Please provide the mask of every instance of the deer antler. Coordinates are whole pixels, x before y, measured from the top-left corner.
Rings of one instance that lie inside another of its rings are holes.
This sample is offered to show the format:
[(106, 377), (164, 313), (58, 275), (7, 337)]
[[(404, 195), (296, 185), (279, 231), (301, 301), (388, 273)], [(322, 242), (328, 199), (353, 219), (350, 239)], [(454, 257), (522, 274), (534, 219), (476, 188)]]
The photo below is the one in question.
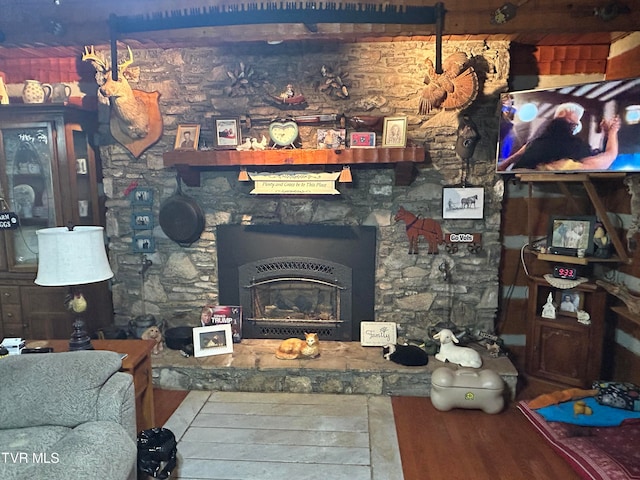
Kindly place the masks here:
[(118, 65), (118, 73), (121, 74), (133, 63), (133, 54), (131, 49), (128, 45), (127, 48), (129, 55), (129, 59)]
[(96, 70), (104, 73), (110, 70), (105, 59), (103, 56), (96, 53), (93, 45), (89, 47), (85, 46), (84, 48), (84, 52), (82, 56), (82, 61), (90, 61)]

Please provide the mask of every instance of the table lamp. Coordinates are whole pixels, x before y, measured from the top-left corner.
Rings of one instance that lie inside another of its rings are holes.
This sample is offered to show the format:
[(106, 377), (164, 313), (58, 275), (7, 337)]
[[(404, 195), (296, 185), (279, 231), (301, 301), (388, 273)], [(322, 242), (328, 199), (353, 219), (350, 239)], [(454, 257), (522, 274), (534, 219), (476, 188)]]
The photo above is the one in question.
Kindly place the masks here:
[(77, 314), (73, 324), (73, 331), (69, 344), (69, 350), (78, 350), (93, 349), (90, 338), (85, 329), (85, 323), (81, 316), (87, 307), (87, 303), (79, 286), (103, 281), (113, 277), (105, 249), (103, 227), (95, 226), (71, 226), (41, 229), (36, 232), (38, 240), (38, 270), (35, 284), (43, 286), (69, 286), (70, 290), (66, 300), (67, 306)]

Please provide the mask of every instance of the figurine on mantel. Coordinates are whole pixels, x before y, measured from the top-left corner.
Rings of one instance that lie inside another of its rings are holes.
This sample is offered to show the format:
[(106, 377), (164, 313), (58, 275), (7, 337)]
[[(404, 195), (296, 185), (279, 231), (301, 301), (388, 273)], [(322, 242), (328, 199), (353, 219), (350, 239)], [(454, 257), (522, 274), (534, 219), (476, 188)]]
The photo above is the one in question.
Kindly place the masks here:
[(305, 333), (305, 341), (298, 338), (291, 338), (283, 340), (276, 351), (275, 356), (279, 359), (289, 360), (307, 358), (315, 358), (320, 354), (318, 333)]
[(554, 319), (556, 318), (556, 308), (553, 302), (553, 295), (550, 291), (546, 302), (543, 306), (541, 315), (543, 318)]

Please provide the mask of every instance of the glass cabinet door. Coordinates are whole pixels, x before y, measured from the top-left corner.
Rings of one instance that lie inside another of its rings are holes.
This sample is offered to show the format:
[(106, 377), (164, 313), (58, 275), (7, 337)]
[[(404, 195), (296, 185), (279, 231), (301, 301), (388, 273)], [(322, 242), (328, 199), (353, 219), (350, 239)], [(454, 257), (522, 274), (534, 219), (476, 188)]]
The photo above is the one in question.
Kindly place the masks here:
[(8, 230), (6, 235), (9, 270), (34, 269), (37, 265), (37, 238), (36, 233), (38, 229), (56, 226), (57, 216), (55, 200), (52, 166), (54, 158), (51, 127), (45, 123), (40, 125), (31, 124), (22, 128), (6, 128), (1, 130), (3, 152), (6, 168), (6, 179), (3, 179), (3, 185), (6, 189), (5, 196), (11, 210), (19, 216), (19, 227), (15, 230)]

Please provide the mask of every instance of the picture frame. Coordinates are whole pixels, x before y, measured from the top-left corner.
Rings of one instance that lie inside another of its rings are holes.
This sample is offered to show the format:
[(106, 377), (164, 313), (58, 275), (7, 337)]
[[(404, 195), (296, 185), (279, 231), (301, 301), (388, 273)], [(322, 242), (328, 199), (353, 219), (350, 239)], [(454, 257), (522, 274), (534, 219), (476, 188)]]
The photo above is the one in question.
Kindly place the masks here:
[(349, 144), (350, 148), (376, 148), (376, 136), (375, 132), (351, 132), (349, 136)]
[(218, 324), (214, 325), (193, 328), (194, 357), (201, 357), (224, 354), (233, 353), (233, 346), (231, 324)]
[(346, 129), (325, 129), (319, 128), (317, 131), (317, 149), (344, 149), (346, 141)]
[(384, 117), (383, 128), (382, 147), (406, 147), (407, 121), (407, 116), (397, 116), (395, 117)]
[(77, 158), (76, 161), (76, 174), (81, 175), (87, 175), (88, 173), (88, 166), (87, 159), (85, 158)]
[(134, 253), (155, 253), (155, 240), (152, 236), (146, 235), (142, 235), (140, 236), (134, 236), (132, 240), (132, 249)]
[(152, 211), (148, 210), (149, 211), (139, 211), (131, 213), (131, 228), (134, 230), (152, 230), (154, 227), (154, 220)]
[(568, 289), (566, 290), (556, 290), (554, 299), (557, 306), (557, 311), (558, 315), (573, 317), (577, 317), (577, 310), (583, 310), (585, 297), (584, 298), (584, 293), (575, 289)]
[(442, 213), (443, 219), (484, 219), (484, 187), (444, 187), (442, 197)]
[(589, 256), (593, 254), (595, 246), (593, 239), (596, 223), (596, 216), (556, 216), (550, 216), (547, 240), (547, 247), (548, 253), (560, 255), (575, 256)]
[(238, 117), (232, 117), (214, 116), (212, 119), (213, 123), (214, 141), (214, 148), (219, 149), (234, 149), (241, 144), (242, 140), (240, 118)]
[(174, 148), (176, 150), (197, 150), (198, 146), (200, 131), (200, 124), (182, 124), (178, 126)]
[(397, 341), (397, 324), (393, 322), (362, 321), (360, 324), (360, 341), (362, 346), (385, 346), (391, 344), (395, 344)]
[(131, 205), (135, 207), (151, 207), (153, 204), (153, 190), (149, 188), (136, 188), (130, 192), (130, 197)]

